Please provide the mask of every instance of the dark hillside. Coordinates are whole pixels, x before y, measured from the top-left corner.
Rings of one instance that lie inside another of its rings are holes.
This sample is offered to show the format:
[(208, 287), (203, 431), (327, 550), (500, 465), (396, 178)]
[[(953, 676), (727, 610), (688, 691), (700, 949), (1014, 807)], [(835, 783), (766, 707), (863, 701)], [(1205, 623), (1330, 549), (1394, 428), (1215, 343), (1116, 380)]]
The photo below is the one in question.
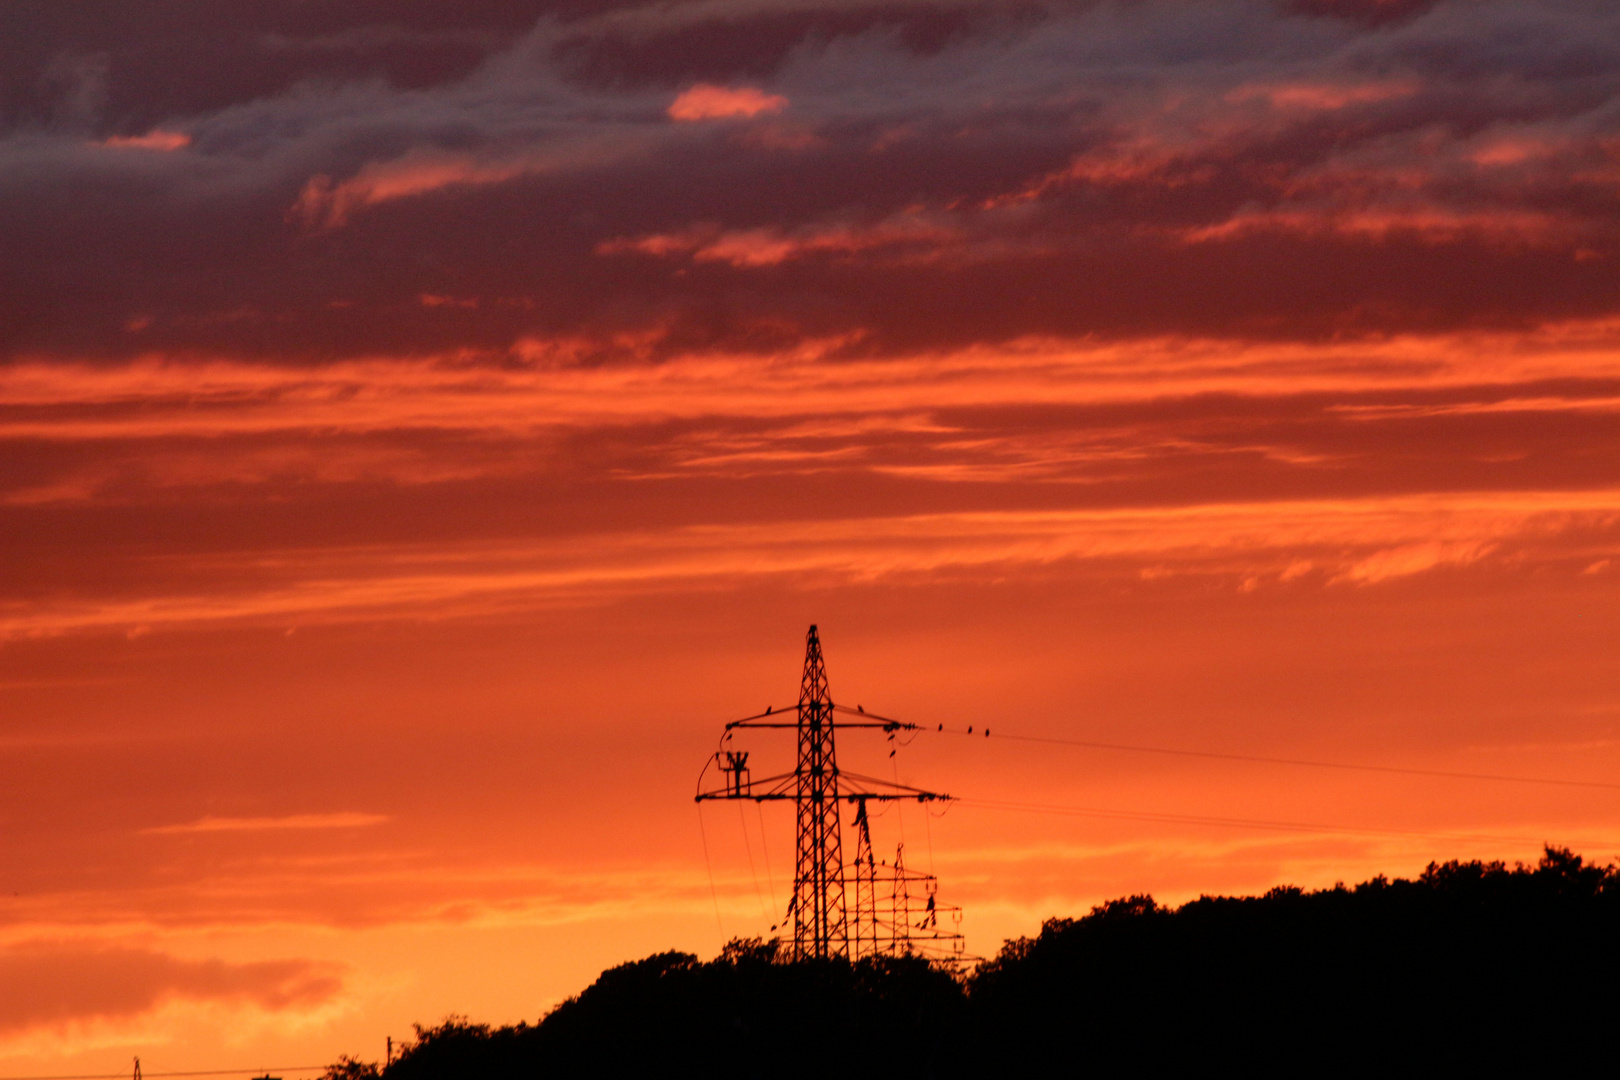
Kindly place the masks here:
[[(786, 963), (772, 943), (735, 942), (712, 962), (668, 952), (615, 968), (533, 1026), (493, 1029), (453, 1020), (426, 1031), (382, 1074), (389, 1080), (657, 1075), (942, 1077), (1154, 1073), (1173, 1067), (1271, 1072), (1442, 1071), (1511, 1063), (1539, 1074), (1566, 1073), (1584, 1064), (1614, 1072), (1607, 1036), (1620, 1002), (1620, 870), (1590, 865), (1569, 852), (1550, 848), (1535, 868), (1479, 862), (1432, 865), (1418, 880), (1383, 879), (1311, 893), (1284, 887), (1250, 898), (1205, 897), (1171, 910), (1145, 896), (1113, 901), (1078, 919), (1049, 919), (1037, 937), (1014, 940), (965, 980), (915, 959)], [(353, 1079), (376, 1073), (351, 1061), (332, 1073)]]
[(1531, 1054), (1545, 1067), (1598, 1048), (1620, 1003), (1615, 974), (1620, 958), (1620, 872), (1590, 865), (1566, 851), (1549, 849), (1538, 867), (1511, 869), (1500, 863), (1433, 863), (1418, 880), (1373, 881), (1311, 893), (1281, 886), (1258, 898), (1205, 897), (1169, 911), (1145, 896), (1109, 902), (1082, 919), (1050, 919), (1037, 937), (1010, 942), (971, 979), (970, 1002), (984, 1064), (1020, 1073), (1056, 1058), (1138, 1064), (1226, 1061), (1265, 1070), (1333, 1066), (1440, 1065)]
[(736, 941), (709, 963), (679, 952), (663, 953), (605, 971), (592, 986), (552, 1011), (537, 1026), (491, 1029), (457, 1020), (420, 1032), (418, 1040), (384, 1074), (388, 1080), (442, 1080), (466, 1078), (704, 1075), (723, 1078), (820, 1076), (832, 1061), (844, 1072), (856, 1061), (892, 1076), (939, 1076), (952, 1033), (962, 1031), (966, 1004), (957, 979), (921, 960), (880, 958), (851, 965), (844, 961), (791, 963), (781, 960), (775, 943)]

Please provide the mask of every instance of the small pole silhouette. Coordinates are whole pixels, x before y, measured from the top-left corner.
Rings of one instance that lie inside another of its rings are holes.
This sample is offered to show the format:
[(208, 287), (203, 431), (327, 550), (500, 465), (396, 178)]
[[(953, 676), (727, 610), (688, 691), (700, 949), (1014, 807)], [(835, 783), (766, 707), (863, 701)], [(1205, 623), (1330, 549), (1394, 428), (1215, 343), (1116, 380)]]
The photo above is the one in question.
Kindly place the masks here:
[(133, 1080), (142, 1080), (142, 1074), (139, 1056), (134, 1056), (133, 1075)]

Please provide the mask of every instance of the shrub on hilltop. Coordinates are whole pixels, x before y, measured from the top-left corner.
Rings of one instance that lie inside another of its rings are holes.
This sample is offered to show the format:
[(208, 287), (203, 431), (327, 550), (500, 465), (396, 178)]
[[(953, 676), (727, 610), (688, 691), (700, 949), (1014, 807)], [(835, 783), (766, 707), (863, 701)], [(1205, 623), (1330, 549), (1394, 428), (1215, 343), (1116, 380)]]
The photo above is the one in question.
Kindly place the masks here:
[[(777, 943), (738, 939), (708, 963), (686, 953), (665, 952), (607, 970), (590, 987), (559, 1005), (537, 1024), (493, 1029), (454, 1017), (435, 1028), (418, 1028), (417, 1037), (381, 1075), (388, 1080), (425, 1080), (702, 1074), (721, 1078), (814, 1076), (861, 1061), (899, 1076), (939, 1076), (938, 1063), (960, 1024), (965, 1002), (955, 975), (915, 957), (789, 962)], [(333, 1080), (361, 1080), (356, 1077), (333, 1075)]]

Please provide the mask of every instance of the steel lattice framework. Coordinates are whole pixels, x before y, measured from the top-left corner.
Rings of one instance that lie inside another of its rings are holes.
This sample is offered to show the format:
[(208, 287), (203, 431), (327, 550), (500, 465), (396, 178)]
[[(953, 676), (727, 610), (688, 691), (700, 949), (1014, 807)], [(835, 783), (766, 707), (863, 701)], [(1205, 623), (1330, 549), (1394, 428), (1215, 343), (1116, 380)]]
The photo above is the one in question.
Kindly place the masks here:
[(813, 624), (808, 632), (806, 657), (798, 705), (798, 757), (795, 799), (797, 823), (796, 867), (792, 908), (794, 916), (794, 945), (796, 955), (821, 957), (849, 953), (839, 805), (839, 776), (836, 758), (834, 710), (817, 630)]
[[(709, 761), (723, 776), (722, 786), (705, 791), (701, 776), (696, 800), (794, 801), (797, 835), (793, 892), (788, 909), (793, 921), (793, 958), (861, 957), (883, 953), (931, 952), (926, 943), (947, 944), (960, 956), (960, 935), (938, 929), (938, 912), (950, 910), (936, 906), (934, 877), (905, 869), (900, 851), (892, 867), (873, 858), (867, 809), (868, 802), (949, 800), (949, 796), (840, 770), (836, 754), (836, 732), (841, 729), (875, 729), (892, 737), (898, 731), (920, 731), (920, 727), (834, 704), (816, 625), (809, 628), (798, 704), (793, 715), (773, 710), (726, 724), (721, 749)], [(797, 731), (797, 761), (794, 771), (755, 781), (748, 766), (749, 753), (728, 748), (738, 731), (763, 728)], [(856, 862), (845, 868), (840, 803), (855, 805)], [(855, 911), (852, 919), (846, 900), (846, 870), (855, 878)], [(911, 888), (916, 885), (927, 906), (914, 911)]]

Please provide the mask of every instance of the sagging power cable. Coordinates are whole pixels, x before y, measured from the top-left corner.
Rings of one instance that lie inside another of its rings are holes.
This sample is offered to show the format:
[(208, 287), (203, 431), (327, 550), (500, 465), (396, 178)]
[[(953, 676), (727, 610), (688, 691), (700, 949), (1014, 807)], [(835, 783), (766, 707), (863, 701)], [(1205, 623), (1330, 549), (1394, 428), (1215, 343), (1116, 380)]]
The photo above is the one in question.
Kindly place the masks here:
[[(1013, 734), (997, 733), (993, 738), (1000, 740), (1068, 746), (1087, 749), (1166, 755), (1264, 764), (1453, 779), (1620, 790), (1620, 783), (1470, 772), (1291, 758), (1191, 749)], [(975, 731), (976, 724), (963, 730), (938, 725), (934, 733), (979, 738), (992, 737), (988, 727)]]

